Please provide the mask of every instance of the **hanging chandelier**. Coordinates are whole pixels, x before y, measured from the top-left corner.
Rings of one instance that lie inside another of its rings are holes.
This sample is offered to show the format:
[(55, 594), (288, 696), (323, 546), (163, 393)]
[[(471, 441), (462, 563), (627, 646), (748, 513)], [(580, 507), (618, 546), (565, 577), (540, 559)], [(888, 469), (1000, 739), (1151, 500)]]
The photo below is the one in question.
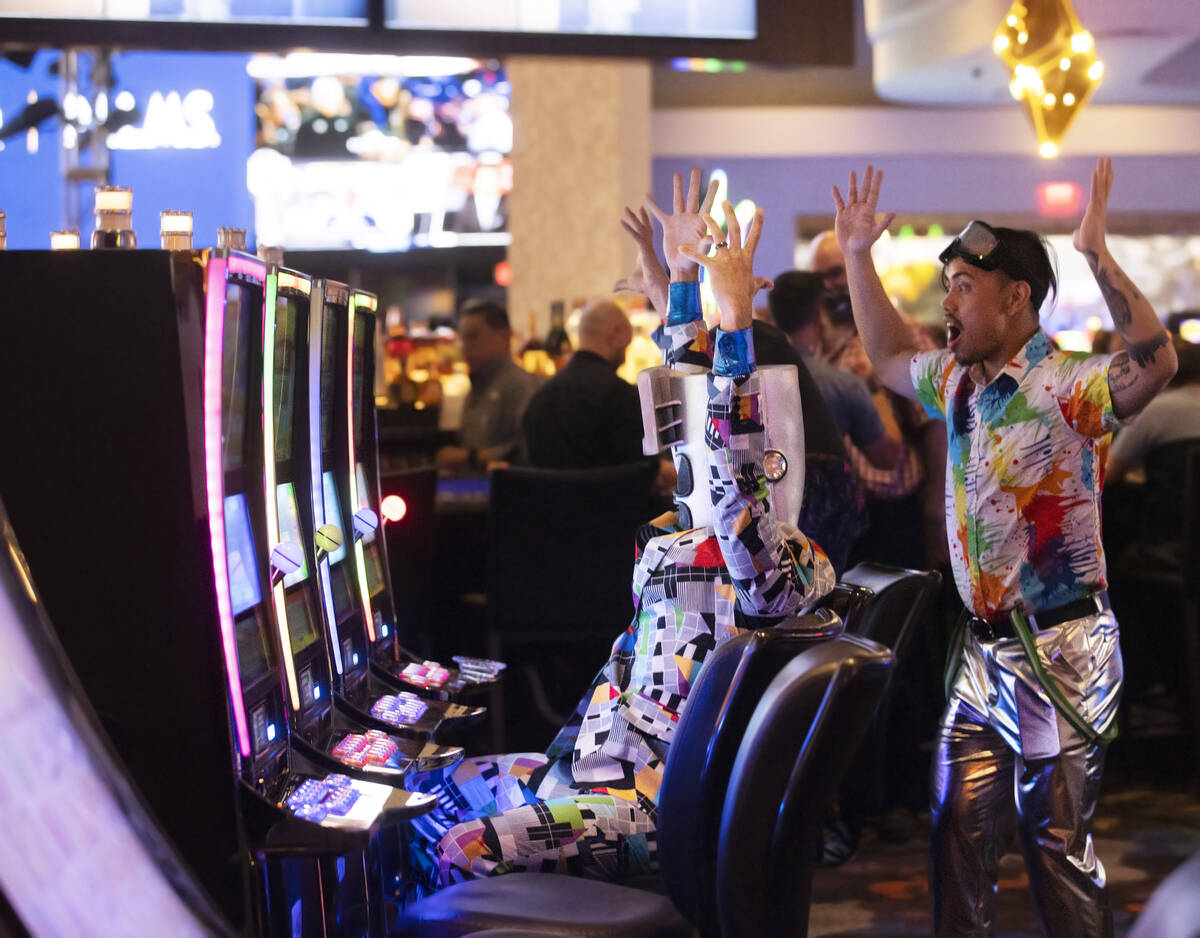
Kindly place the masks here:
[(1050, 160), (1059, 154), (1063, 135), (1103, 77), (1104, 65), (1097, 57), (1092, 36), (1081, 24), (1069, 0), (1016, 0), (995, 33), (992, 48), (1011, 70), (1010, 93), (1024, 105), (1038, 138), (1040, 155)]

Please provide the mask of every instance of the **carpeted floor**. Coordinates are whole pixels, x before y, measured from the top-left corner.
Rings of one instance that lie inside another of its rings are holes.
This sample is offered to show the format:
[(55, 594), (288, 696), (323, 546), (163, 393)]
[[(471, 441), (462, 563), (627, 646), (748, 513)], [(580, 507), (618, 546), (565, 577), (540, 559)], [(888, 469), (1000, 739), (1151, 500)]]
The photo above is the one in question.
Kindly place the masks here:
[[(1106, 867), (1117, 937), (1125, 934), (1153, 890), (1170, 871), (1200, 849), (1200, 804), (1195, 781), (1187, 765), (1141, 771), (1126, 751), (1124, 763), (1110, 768), (1095, 820), (1096, 851)], [(868, 826), (855, 857), (842, 867), (818, 870), (815, 876), (809, 938), (864, 938), (868, 936), (930, 936), (931, 920), (926, 861), (927, 816), (921, 818), (914, 837), (905, 845), (881, 843)], [(1032, 907), (1019, 848), (1015, 845), (1002, 861), (997, 902), (997, 938), (1036, 938), (1041, 934)]]

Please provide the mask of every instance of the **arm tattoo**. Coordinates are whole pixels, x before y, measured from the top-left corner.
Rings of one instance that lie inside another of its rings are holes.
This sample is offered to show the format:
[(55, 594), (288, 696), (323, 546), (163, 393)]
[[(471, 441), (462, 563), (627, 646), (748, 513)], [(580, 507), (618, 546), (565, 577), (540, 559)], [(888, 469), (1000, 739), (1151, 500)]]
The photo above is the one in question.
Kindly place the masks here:
[(1167, 345), (1168, 341), (1166, 332), (1159, 332), (1156, 336), (1144, 341), (1130, 344), (1127, 348), (1129, 356), (1137, 367), (1144, 368), (1151, 364), (1155, 361), (1157, 350)]
[(1083, 252), (1088, 263), (1093, 272), (1114, 321), (1114, 327), (1123, 334), (1132, 322), (1132, 312), (1128, 296), (1124, 290), (1114, 284), (1114, 279), (1121, 279), (1127, 285), (1134, 300), (1139, 302), (1143, 299), (1136, 287), (1123, 273), (1119, 268), (1114, 268), (1111, 277), (1109, 271), (1100, 266), (1097, 252), (1089, 250)]
[(1127, 353), (1120, 353), (1111, 361), (1108, 379), (1110, 394), (1125, 391), (1136, 383), (1140, 372), (1135, 370)]

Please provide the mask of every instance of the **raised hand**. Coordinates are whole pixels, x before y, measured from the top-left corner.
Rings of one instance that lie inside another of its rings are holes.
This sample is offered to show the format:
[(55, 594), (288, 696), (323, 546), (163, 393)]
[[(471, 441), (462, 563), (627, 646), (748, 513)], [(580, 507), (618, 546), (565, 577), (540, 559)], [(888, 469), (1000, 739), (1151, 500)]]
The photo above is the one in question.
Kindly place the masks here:
[(636, 265), (631, 273), (614, 284), (613, 291), (628, 290), (645, 295), (658, 313), (666, 314), (669, 289), (669, 278), (655, 252), (653, 229), (648, 215), (644, 207), (636, 213), (627, 206), (621, 225), (634, 241), (638, 254)]
[(728, 231), (723, 241), (720, 227), (712, 217), (706, 214), (705, 218), (712, 240), (716, 241), (716, 249), (712, 256), (706, 256), (699, 246), (682, 246), (678, 249), (686, 257), (707, 270), (708, 280), (720, 312), (720, 329), (729, 332), (749, 328), (753, 317), (753, 298), (760, 285), (753, 271), (753, 259), (761, 234), (763, 215), (763, 208), (758, 208), (744, 240), (731, 202), (725, 201), (723, 205)]
[(683, 191), (681, 175), (677, 173), (673, 175), (673, 206), (670, 214), (663, 210), (648, 192), (645, 203), (663, 228), (662, 247), (665, 260), (675, 279), (695, 279), (699, 266), (679, 250), (683, 246), (689, 246), (703, 252), (717, 239), (710, 238), (705, 219), (711, 209), (720, 181), (711, 179), (703, 200), (700, 199), (701, 172), (697, 167), (691, 171), (686, 197)]
[(1079, 226), (1073, 234), (1073, 246), (1087, 257), (1094, 267), (1096, 257), (1104, 252), (1106, 248), (1107, 203), (1113, 180), (1112, 161), (1108, 158), (1100, 158), (1092, 176), (1089, 201)]
[(867, 252), (895, 218), (895, 212), (880, 217), (876, 210), (883, 173), (874, 171), (869, 164), (864, 174), (862, 191), (858, 191), (856, 174), (852, 171), (849, 178), (848, 194), (844, 201), (836, 185), (831, 188), (836, 206), (835, 233), (844, 255)]

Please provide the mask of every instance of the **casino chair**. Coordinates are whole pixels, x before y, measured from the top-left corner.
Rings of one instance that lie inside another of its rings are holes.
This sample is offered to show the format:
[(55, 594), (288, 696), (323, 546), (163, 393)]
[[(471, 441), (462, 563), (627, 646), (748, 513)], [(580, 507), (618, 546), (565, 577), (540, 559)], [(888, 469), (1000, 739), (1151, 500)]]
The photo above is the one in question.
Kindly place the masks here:
[[(668, 897), (654, 892), (558, 874), (519, 873), (459, 883), (410, 906), (398, 926), (401, 937), (452, 938), (480, 933), (638, 938), (645, 936), (679, 936), (804, 935), (807, 929), (811, 873), (823, 812), (869, 721), (892, 666), (891, 653), (871, 641), (847, 635), (816, 642), (791, 658), (770, 682), (744, 729), (738, 728), (739, 744), (720, 813), (696, 808), (697, 768), (714, 739), (713, 715), (731, 712), (721, 702), (757, 653), (756, 633), (729, 641), (706, 663), (675, 734), (659, 795), (659, 860)], [(707, 841), (716, 840), (715, 866), (709, 871)], [(712, 882), (702, 903), (696, 897)]]
[[(908, 659), (914, 633), (941, 586), (940, 572), (909, 570), (863, 561), (844, 573), (832, 597), (835, 609), (845, 602), (846, 632), (867, 638), (892, 650), (899, 670), (911, 668)], [(889, 689), (873, 721), (855, 766), (848, 775), (846, 796), (854, 803), (877, 810), (883, 805), (888, 773), (888, 726), (893, 694)]]
[[(488, 657), (509, 662), (510, 671), (526, 674), (528, 682), (509, 680), (510, 703), (517, 692), (530, 694), (521, 703), (535, 706), (547, 729), (559, 727), (609, 653), (613, 641), (629, 624), (633, 611), (631, 585), (637, 529), (650, 519), (647, 508), (658, 464), (648, 461), (588, 470), (556, 470), (517, 466), (492, 471), (489, 501), (487, 584)], [(495, 696), (492, 702), (494, 751), (504, 751), (503, 708)]]

